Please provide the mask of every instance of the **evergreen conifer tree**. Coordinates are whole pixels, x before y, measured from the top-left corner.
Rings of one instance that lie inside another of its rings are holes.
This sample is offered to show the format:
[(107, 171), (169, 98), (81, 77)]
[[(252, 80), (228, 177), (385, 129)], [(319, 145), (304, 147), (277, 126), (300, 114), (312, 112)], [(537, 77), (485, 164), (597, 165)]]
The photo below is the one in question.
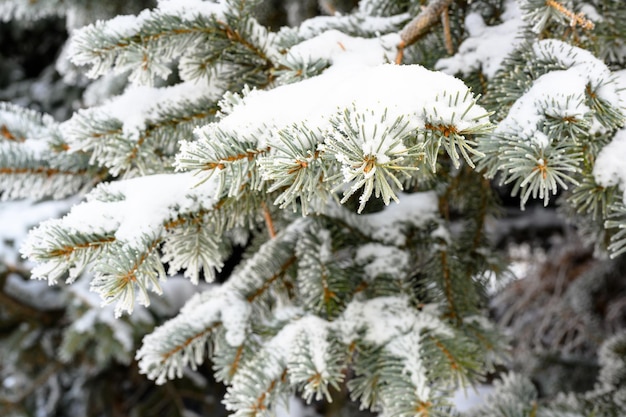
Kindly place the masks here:
[[(320, 2), (327, 14), (272, 31), (258, 20), (259, 2), (247, 0), (162, 0), (138, 13), (99, 20), (77, 18), (101, 3), (86, 1), (33, 2), (9, 0), (0, 3), (0, 14), (7, 19), (32, 19), (65, 12), (72, 32), (58, 65), (70, 80), (88, 85), (83, 104), (66, 122), (8, 102), (0, 106), (0, 190), (3, 200), (62, 200), (57, 218), (45, 220), (31, 230), (20, 250), (32, 267), (32, 276), (57, 288), (53, 301), (38, 309), (20, 301), (21, 269), (9, 267), (0, 275), (3, 289), (12, 283), (3, 301), (31, 318), (9, 328), (13, 338), (2, 346), (4, 390), (24, 385), (0, 403), (13, 415), (27, 415), (32, 408), (42, 415), (116, 415), (85, 397), (98, 388), (91, 375), (114, 377), (112, 362), (134, 363), (149, 381), (128, 382), (160, 396), (159, 386), (187, 375), (200, 390), (209, 378), (202, 370), (209, 363), (215, 380), (226, 387), (221, 403), (236, 417), (272, 415), (295, 395), (307, 403), (326, 403), (328, 414), (345, 415), (352, 405), (382, 416), (456, 416), (453, 392), (477, 384), (507, 362), (507, 339), (487, 314), (492, 283), (507, 275), (506, 256), (489, 237), (499, 211), (497, 186), (517, 197), (522, 210), (535, 199), (548, 206), (558, 198), (561, 216), (584, 231), (604, 269), (596, 274), (626, 274), (621, 259), (626, 251), (626, 127), (626, 7), (621, 0), (362, 0), (348, 13), (335, 12), (333, 1)], [(505, 372), (488, 400), (468, 416), (618, 416), (626, 414), (626, 337), (617, 324), (598, 339), (600, 372), (594, 388), (543, 402), (526, 376)], [(210, 412), (179, 395), (162, 394), (171, 402), (173, 415), (200, 415)], [(61, 314), (69, 323), (48, 334), (38, 326)], [(81, 366), (48, 384), (52, 374), (73, 361)], [(16, 364), (27, 353), (40, 357), (29, 370)], [(572, 296), (574, 308), (589, 308), (588, 300)], [(132, 415), (152, 415), (138, 400)], [(36, 391), (38, 396), (28, 407), (15, 406)], [(145, 403), (157, 402), (138, 391)]]

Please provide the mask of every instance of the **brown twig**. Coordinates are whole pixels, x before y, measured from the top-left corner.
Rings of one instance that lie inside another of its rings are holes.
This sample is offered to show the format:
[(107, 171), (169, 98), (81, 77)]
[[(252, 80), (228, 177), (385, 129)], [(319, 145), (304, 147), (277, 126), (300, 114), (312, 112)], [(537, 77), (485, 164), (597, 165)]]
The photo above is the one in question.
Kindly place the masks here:
[(275, 281), (284, 276), (288, 269), (296, 262), (297, 258), (294, 256), (292, 256), (282, 265), (279, 271), (267, 279), (265, 281), (262, 286), (258, 288), (252, 293), (247, 296), (248, 302), (252, 303), (256, 299), (265, 293), (265, 292)]
[(454, 47), (452, 39), (451, 31), (450, 26), (449, 9), (450, 8), (446, 6), (443, 11), (441, 15), (445, 43), (446, 49), (449, 55), (454, 55)]
[(592, 30), (595, 26), (593, 22), (586, 18), (583, 12), (577, 14), (572, 11), (568, 9), (562, 4), (558, 1), (554, 0), (546, 0), (546, 5), (552, 8), (566, 17), (570, 20), (570, 27), (580, 26), (586, 30)]
[(24, 142), (26, 139), (23, 137), (18, 137), (13, 134), (8, 128), (6, 125), (2, 124), (0, 127), (0, 136), (10, 141), (17, 142)]
[(276, 237), (276, 232), (274, 224), (268, 207), (265, 202), (262, 202), (263, 214), (268, 230), (269, 235), (272, 239)]
[(452, 2), (452, 0), (433, 0), (411, 21), (404, 27), (400, 33), (401, 40), (397, 47), (398, 51), (396, 57), (396, 63), (400, 64), (402, 60), (404, 49), (414, 43), (426, 34), (431, 28), (431, 27), (440, 22), (440, 17)]

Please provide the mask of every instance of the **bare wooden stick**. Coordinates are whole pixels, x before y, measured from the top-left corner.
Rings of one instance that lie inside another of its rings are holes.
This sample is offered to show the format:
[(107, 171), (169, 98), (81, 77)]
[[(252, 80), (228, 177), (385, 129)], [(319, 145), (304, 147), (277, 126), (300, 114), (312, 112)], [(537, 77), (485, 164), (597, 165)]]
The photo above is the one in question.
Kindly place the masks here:
[(431, 28), (431, 27), (440, 22), (440, 16), (444, 11), (452, 2), (452, 0), (432, 0), (417, 16), (404, 27), (400, 33), (401, 41), (397, 46), (398, 52), (396, 58), (396, 63), (400, 64), (402, 60), (404, 48), (410, 46), (426, 34)]
[(269, 209), (265, 203), (266, 202), (262, 202), (263, 214), (268, 230), (271, 239), (272, 239), (276, 236), (276, 232), (274, 224)]
[(451, 31), (450, 27), (449, 8), (446, 6), (443, 10), (441, 16), (444, 34), (444, 37), (446, 49), (449, 55), (454, 55), (454, 47), (452, 39)]

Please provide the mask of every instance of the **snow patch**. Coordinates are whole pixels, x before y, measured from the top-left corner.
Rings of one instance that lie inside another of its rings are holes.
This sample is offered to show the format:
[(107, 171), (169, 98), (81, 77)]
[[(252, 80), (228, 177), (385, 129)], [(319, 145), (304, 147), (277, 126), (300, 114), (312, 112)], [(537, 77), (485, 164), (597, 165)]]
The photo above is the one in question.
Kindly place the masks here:
[(626, 128), (622, 128), (621, 130), (617, 131), (612, 140), (609, 144), (602, 148), (597, 157), (593, 170), (593, 174), (595, 179), (598, 184), (604, 187), (609, 187), (617, 185), (621, 188), (624, 193), (624, 202), (626, 205), (626, 165), (624, 162), (626, 159)]
[(370, 233), (373, 238), (384, 242), (391, 245), (400, 246), (404, 245), (406, 241), (406, 237), (403, 231), (408, 227), (414, 227), (418, 228), (423, 226), (429, 222), (437, 219), (439, 214), (438, 207), (438, 199), (437, 194), (433, 191), (429, 191), (410, 194), (398, 193), (399, 203), (388, 207), (384, 210), (380, 212), (372, 214), (361, 215), (371, 232)]
[(356, 254), (355, 259), (358, 264), (364, 265), (364, 271), (368, 280), (373, 281), (377, 276), (384, 275), (399, 277), (405, 275), (410, 255), (406, 252), (393, 246), (387, 246), (376, 243), (369, 243), (359, 247)]
[(461, 73), (466, 76), (476, 70), (480, 70), (488, 79), (493, 78), (500, 68), (503, 61), (521, 42), (520, 32), (524, 24), (518, 4), (515, 0), (508, 0), (505, 4), (505, 10), (501, 17), (503, 21), (500, 25), (487, 26), (479, 13), (469, 13), (465, 20), (465, 26), (470, 36), (462, 42), (454, 56), (447, 58), (440, 59), (434, 67), (451, 75)]

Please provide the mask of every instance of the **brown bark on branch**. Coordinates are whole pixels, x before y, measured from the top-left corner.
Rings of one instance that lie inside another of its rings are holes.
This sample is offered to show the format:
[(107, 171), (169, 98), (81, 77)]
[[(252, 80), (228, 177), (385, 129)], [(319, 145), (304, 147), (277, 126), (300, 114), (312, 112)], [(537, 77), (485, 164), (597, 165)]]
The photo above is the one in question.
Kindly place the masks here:
[(269, 233), (271, 239), (275, 238), (277, 233), (268, 207), (265, 203), (266, 202), (262, 202), (263, 215), (268, 229), (268, 233)]
[(454, 47), (452, 39), (450, 24), (449, 12), (449, 8), (445, 7), (441, 15), (442, 22), (444, 34), (444, 37), (446, 49), (449, 55), (454, 55)]
[(426, 34), (432, 27), (440, 22), (441, 15), (448, 7), (452, 2), (452, 0), (432, 0), (417, 16), (404, 27), (400, 33), (401, 41), (397, 46), (398, 50), (395, 63), (400, 64), (402, 60), (404, 49), (414, 43)]

